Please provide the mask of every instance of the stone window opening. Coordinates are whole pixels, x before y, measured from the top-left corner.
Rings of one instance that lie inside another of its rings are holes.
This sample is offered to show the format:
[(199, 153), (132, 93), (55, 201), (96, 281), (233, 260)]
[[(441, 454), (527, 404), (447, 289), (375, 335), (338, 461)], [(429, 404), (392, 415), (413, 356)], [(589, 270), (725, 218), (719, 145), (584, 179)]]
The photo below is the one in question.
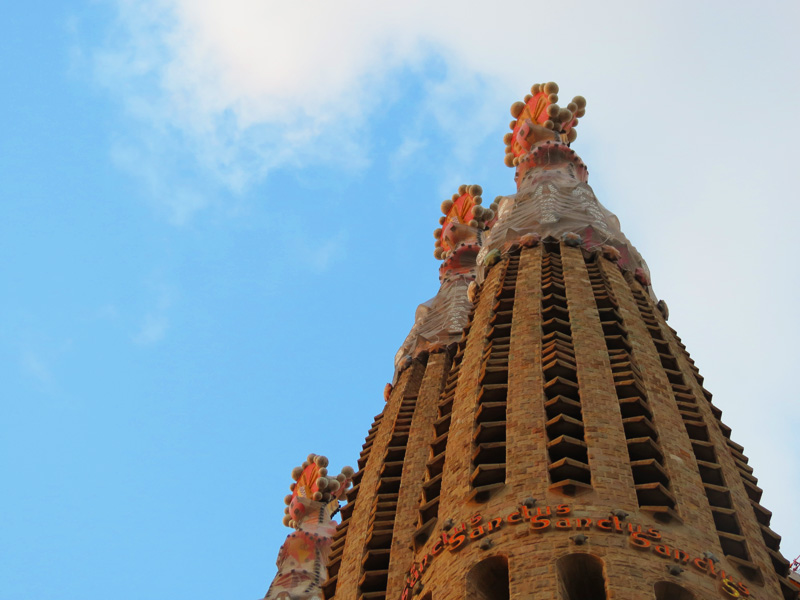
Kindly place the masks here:
[(656, 600), (695, 600), (695, 595), (683, 587), (673, 582), (665, 581), (660, 581), (655, 583), (654, 587), (655, 597)]
[(467, 600), (509, 600), (509, 574), (507, 557), (498, 555), (487, 558), (473, 566), (467, 574), (466, 583), (467, 592), (466, 596)]
[(560, 600), (607, 600), (603, 561), (593, 555), (582, 553), (573, 553), (560, 558), (557, 563), (559, 582)]

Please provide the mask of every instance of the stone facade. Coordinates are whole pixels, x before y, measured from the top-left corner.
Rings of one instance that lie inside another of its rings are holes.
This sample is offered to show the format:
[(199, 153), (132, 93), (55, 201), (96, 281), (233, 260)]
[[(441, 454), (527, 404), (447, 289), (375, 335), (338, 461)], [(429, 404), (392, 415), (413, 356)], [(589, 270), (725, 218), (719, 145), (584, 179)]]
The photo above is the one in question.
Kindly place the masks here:
[[(535, 236), (536, 223), (503, 222), (503, 202), (496, 230), (504, 234), (483, 247), (499, 253), (499, 260), (485, 259), (468, 322), (459, 342), (417, 355), (401, 373), (369, 433), (332, 548), (324, 597), (339, 600), (407, 600), (520, 599), (599, 600), (752, 598), (777, 600), (797, 598), (796, 588), (787, 581), (788, 563), (778, 552), (779, 537), (769, 527), (770, 512), (759, 504), (761, 492), (741, 447), (733, 441), (694, 364), (653, 295), (642, 260), (622, 235), (613, 249), (597, 241), (596, 215), (570, 225), (578, 234)], [(547, 149), (549, 171), (561, 159), (564, 180), (576, 178), (574, 151)], [(514, 211), (535, 214), (526, 204), (543, 195), (532, 187), (518, 193)], [(517, 159), (531, 186), (537, 185), (537, 165)], [(579, 171), (584, 196), (593, 194)]]

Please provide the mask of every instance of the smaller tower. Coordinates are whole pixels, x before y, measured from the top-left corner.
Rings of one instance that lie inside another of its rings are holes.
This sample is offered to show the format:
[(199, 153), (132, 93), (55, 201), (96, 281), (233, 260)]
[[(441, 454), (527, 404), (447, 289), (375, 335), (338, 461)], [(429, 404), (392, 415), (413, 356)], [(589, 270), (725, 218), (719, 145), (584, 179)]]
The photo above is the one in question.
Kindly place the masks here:
[(320, 600), (324, 597), (320, 586), (327, 578), (326, 565), (337, 524), (331, 518), (339, 509), (339, 500), (350, 486), (354, 470), (350, 467), (344, 467), (341, 473), (335, 476), (328, 476), (328, 460), (325, 456), (310, 454), (302, 465), (293, 469), (292, 478), (296, 481), (289, 486), (292, 493), (285, 498), (286, 508), (283, 524), (294, 529), (287, 537), (279, 552), (277, 562), (278, 571), (263, 600)]
[(431, 352), (438, 352), (453, 345), (460, 338), (472, 307), (472, 298), (469, 290), (476, 278), (476, 260), (483, 243), (485, 233), (496, 221), (496, 205), (492, 204), (489, 208), (482, 206), (482, 186), (462, 184), (451, 198), (443, 201), (441, 205), (442, 216), (439, 220), (440, 227), (434, 230), (435, 243), (434, 256), (443, 261), (439, 270), (440, 289), (435, 297), (419, 305), (415, 314), (415, 323), (395, 358), (395, 383), (399, 373), (412, 364), (413, 359)]

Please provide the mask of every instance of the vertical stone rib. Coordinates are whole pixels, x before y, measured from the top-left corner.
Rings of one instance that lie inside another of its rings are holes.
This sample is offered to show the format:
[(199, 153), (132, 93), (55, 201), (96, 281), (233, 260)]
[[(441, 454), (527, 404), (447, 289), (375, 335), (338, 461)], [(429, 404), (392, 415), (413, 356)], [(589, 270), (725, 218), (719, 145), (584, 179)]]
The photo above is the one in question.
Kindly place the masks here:
[(358, 583), (358, 598), (378, 600), (386, 597), (391, 551), (398, 511), (399, 494), (411, 427), (417, 404), (418, 394), (425, 370), (425, 365), (416, 359), (412, 365), (412, 375), (401, 397), (398, 410), (380, 468), (378, 483), (370, 514), (366, 541), (363, 552), (362, 565), (363, 571)]
[(544, 387), (546, 419), (545, 430), (548, 442), (550, 490), (563, 492), (569, 495), (591, 488), (591, 475), (585, 436), (581, 399), (569, 307), (560, 250), (557, 243), (547, 243), (542, 259), (541, 288), (541, 326), (542, 336), (541, 359)]
[(511, 336), (507, 417), (507, 480), (510, 491), (516, 498), (524, 498), (530, 495), (536, 498), (544, 498), (548, 487), (548, 463), (544, 425), (546, 420), (543, 396), (542, 372), (540, 367), (541, 347), (541, 267), (542, 247), (531, 248), (523, 248), (521, 253)]
[[(659, 437), (659, 442), (664, 458), (663, 466), (670, 479), (671, 490), (677, 501), (675, 509), (679, 520), (675, 524), (682, 523), (693, 533), (696, 540), (706, 549), (716, 548), (718, 543), (716, 530), (707, 525), (713, 521), (688, 435), (685, 430), (682, 418), (673, 397), (671, 385), (663, 369), (660, 357), (651, 339), (649, 332), (642, 318), (628, 282), (616, 264), (602, 259), (599, 264), (605, 280), (611, 285), (618, 303), (618, 310), (626, 324), (633, 353), (641, 369), (642, 378)], [(676, 515), (655, 513), (655, 517), (662, 522)]]
[(704, 380), (689, 353), (675, 330), (668, 326), (679, 348), (679, 353), (685, 361), (695, 381), (694, 387), (699, 388), (700, 396), (705, 399), (720, 432), (725, 439), (727, 450), (731, 457), (738, 473), (752, 509), (754, 519), (764, 543), (772, 567), (779, 579), (782, 594), (785, 600), (795, 600), (800, 596), (800, 592), (786, 580), (790, 567), (789, 562), (780, 552), (780, 545), (781, 537), (769, 527), (772, 513), (760, 504), (762, 490), (757, 486), (758, 480), (753, 474), (753, 468), (748, 465), (749, 460), (744, 454), (744, 447), (730, 439), (732, 429), (721, 421), (722, 411), (713, 404), (711, 393), (703, 387)]
[(432, 424), (432, 440), (427, 447), (427, 460), (419, 498), (417, 525), (413, 538), (414, 548), (419, 549), (428, 540), (438, 520), (440, 496), (453, 406), (465, 345), (465, 339), (470, 327), (472, 316), (471, 316), (461, 340), (457, 343), (455, 355), (451, 361), (445, 382), (440, 394), (435, 419)]
[(502, 271), (500, 276), (501, 282), (495, 294), (495, 301), (492, 307), (492, 315), (489, 321), (490, 329), (486, 336), (479, 381), (479, 388), (471, 452), (472, 468), (470, 475), (471, 498), (479, 502), (485, 501), (505, 485), (506, 475), (507, 406), (508, 392), (508, 371), (512, 321), (520, 256), (516, 253), (508, 256), (496, 269)]
[(582, 252), (579, 248), (569, 247), (561, 244), (561, 256), (577, 370), (578, 381), (581, 391), (581, 408), (589, 462), (592, 472), (592, 487), (597, 494), (596, 498), (616, 508), (631, 510), (637, 506), (619, 408), (602, 328), (586, 270)]
[(464, 451), (448, 453), (442, 476), (439, 515), (456, 518), (463, 508), (465, 499), (470, 493), (469, 477), (473, 469), (470, 451), (474, 430), (474, 416), (478, 401), (479, 379), (486, 337), (490, 329), (489, 322), (492, 308), (495, 303), (495, 294), (501, 281), (502, 269), (496, 268), (491, 270), (476, 299), (472, 323), (466, 336), (466, 341), (453, 403), (452, 414), (447, 444), (448, 448), (463, 448)]
[(383, 418), (383, 412), (375, 417), (366, 437), (358, 462), (359, 470), (352, 478), (353, 487), (345, 493), (347, 502), (340, 512), (341, 520), (333, 537), (327, 567), (328, 579), (322, 587), (323, 593), (326, 599), (334, 598), (338, 582), (338, 575), (349, 528), (357, 502), (360, 486), (373, 444)]
[(420, 387), (416, 403), (416, 407), (408, 436), (402, 473), (402, 482), (400, 486), (393, 531), (387, 588), (388, 597), (395, 598), (400, 596), (404, 583), (405, 573), (413, 559), (412, 536), (415, 524), (415, 509), (422, 490), (424, 476), (428, 459), (428, 447), (427, 443), (430, 439), (432, 425), (436, 418), (437, 404), (451, 362), (448, 353), (443, 351), (430, 355)]
[(629, 461), (639, 508), (655, 514), (663, 520), (669, 520), (674, 514), (676, 500), (671, 490), (670, 477), (665, 467), (665, 458), (660, 443), (655, 421), (636, 356), (634, 354), (627, 328), (619, 309), (619, 305), (612, 288), (599, 264), (599, 254), (586, 255), (586, 267), (595, 303), (600, 319), (623, 424), (629, 457)]
[(323, 587), (326, 598), (356, 598), (362, 573), (362, 562), (365, 540), (368, 533), (383, 461), (391, 437), (402, 399), (408, 394), (416, 392), (425, 367), (418, 361), (414, 361), (400, 376), (385, 407), (375, 436), (369, 442), (371, 446), (367, 455), (362, 454), (363, 466), (354, 477), (355, 483), (353, 488), (348, 491), (356, 501), (349, 520), (340, 565), (336, 575), (337, 582), (329, 582)]
[(743, 534), (738, 510), (730, 489), (726, 469), (722, 468), (719, 450), (723, 448), (714, 438), (704, 411), (698, 402), (694, 391), (685, 378), (669, 340), (669, 336), (664, 333), (651, 302), (639, 284), (632, 281), (631, 290), (642, 318), (659, 355), (663, 369), (670, 383), (674, 399), (691, 442), (697, 465), (712, 514), (722, 552), (744, 575), (753, 581), (764, 583), (757, 565), (753, 562), (747, 539)]

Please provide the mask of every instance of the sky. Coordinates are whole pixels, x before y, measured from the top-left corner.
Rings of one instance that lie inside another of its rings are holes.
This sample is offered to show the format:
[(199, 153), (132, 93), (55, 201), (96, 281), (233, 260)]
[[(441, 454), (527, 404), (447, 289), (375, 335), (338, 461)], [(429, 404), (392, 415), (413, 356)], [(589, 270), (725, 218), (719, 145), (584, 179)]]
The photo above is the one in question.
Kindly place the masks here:
[(0, 470), (4, 482), (0, 502), (0, 600), (95, 600), (262, 598), (274, 574), (276, 553), (288, 530), (280, 524), (291, 471), (310, 452), (329, 455), (333, 470), (356, 462), (366, 430), (383, 405), (383, 385), (393, 377), (393, 356), (412, 325), (415, 307), (439, 289), (432, 233), (442, 201), (463, 183), (483, 185), (485, 197), (514, 193), (513, 173), (502, 161), (510, 107), (536, 82), (557, 81), (565, 98), (582, 93), (589, 103), (574, 147), (590, 168), (590, 185), (650, 265), (655, 293), (670, 306), (670, 321), (696, 361), (736, 441), (744, 445), (789, 560), (800, 554), (800, 528), (795, 507), (800, 489), (800, 414), (796, 386), (799, 282), (794, 228), (800, 219), (795, 166), (800, 125), (797, 113), (800, 4), (789, 2), (536, 2), (408, 1), (397, 3), (241, 0), (38, 0), (6, 6), (0, 25), (0, 212)]

